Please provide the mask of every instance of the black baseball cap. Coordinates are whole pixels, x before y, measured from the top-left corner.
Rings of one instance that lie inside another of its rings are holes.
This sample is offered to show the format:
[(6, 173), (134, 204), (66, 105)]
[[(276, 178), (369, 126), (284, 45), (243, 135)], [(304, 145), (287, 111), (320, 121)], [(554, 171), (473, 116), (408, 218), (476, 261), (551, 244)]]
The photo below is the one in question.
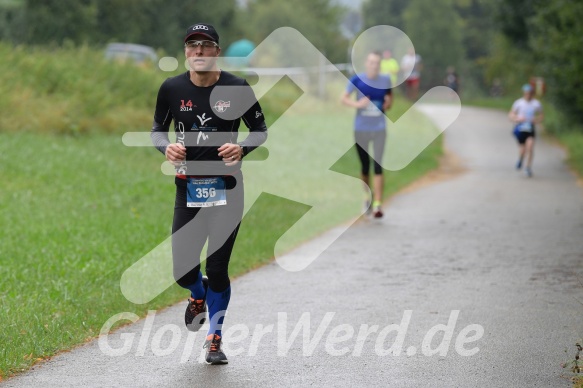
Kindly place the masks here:
[(205, 36), (218, 44), (219, 42), (219, 36), (215, 29), (212, 25), (203, 23), (196, 23), (187, 28), (186, 33), (184, 40), (185, 42), (188, 41), (191, 36), (196, 34)]

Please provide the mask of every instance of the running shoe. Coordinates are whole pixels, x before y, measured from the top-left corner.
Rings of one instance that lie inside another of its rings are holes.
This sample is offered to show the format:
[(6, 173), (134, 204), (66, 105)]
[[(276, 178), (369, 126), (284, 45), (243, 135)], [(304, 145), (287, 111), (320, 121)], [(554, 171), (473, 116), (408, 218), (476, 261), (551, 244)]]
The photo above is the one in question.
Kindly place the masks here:
[(207, 337), (203, 346), (203, 349), (207, 349), (206, 357), (205, 360), (207, 364), (215, 365), (228, 364), (227, 357), (221, 349), (222, 340), (220, 336), (216, 334), (211, 334), (207, 336)]
[[(185, 324), (188, 330), (196, 332), (202, 327), (206, 320), (207, 307), (205, 299), (197, 300), (193, 299), (191, 296), (188, 300), (188, 304), (185, 313)], [(205, 276), (203, 276), (202, 280), (205, 291), (208, 287), (208, 278)]]
[(374, 201), (373, 204), (373, 214), (374, 218), (381, 218), (383, 217), (383, 213), (381, 207), (382, 204), (381, 201)]
[(376, 206), (374, 209), (373, 214), (374, 218), (382, 218), (384, 214), (380, 206)]
[(516, 165), (516, 169), (519, 170), (523, 167), (522, 166), (523, 160), (521, 159), (519, 159)]
[(202, 327), (206, 320), (206, 316), (207, 308), (206, 303), (204, 299), (198, 300), (193, 299), (191, 296), (188, 300), (188, 304), (185, 313), (185, 324), (188, 330), (195, 332), (199, 330)]
[(532, 177), (533, 175), (532, 171), (530, 167), (528, 167), (524, 170), (526, 171), (526, 175), (529, 177)]

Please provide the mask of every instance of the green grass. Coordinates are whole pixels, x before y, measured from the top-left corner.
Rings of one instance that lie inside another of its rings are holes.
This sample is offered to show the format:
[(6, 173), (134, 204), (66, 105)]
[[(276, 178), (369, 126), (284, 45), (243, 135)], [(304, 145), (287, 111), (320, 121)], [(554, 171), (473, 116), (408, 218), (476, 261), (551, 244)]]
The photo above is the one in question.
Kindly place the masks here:
[[(579, 123), (573, 123), (566, 120), (559, 110), (549, 102), (543, 99), (542, 101), (545, 115), (544, 126), (546, 133), (559, 141), (566, 148), (568, 155), (567, 162), (579, 176), (583, 176), (583, 124)], [(482, 107), (509, 111), (515, 98), (507, 97), (497, 99), (490, 98), (474, 99), (464, 102), (464, 104)]]
[(557, 139), (564, 145), (567, 147), (568, 153), (568, 158), (567, 160), (569, 164), (579, 175), (579, 176), (583, 176), (583, 133), (579, 132), (571, 131), (569, 132), (563, 132), (556, 135)]
[(487, 97), (467, 99), (462, 99), (462, 103), (465, 105), (469, 105), (487, 108), (497, 109), (509, 111), (513, 103), (518, 97), (514, 98), (514, 97), (505, 96), (500, 98)]
[[(95, 96), (88, 97), (82, 77), (69, 83), (43, 81), (37, 86), (33, 79), (42, 77), (44, 67), (32, 61), (13, 77), (11, 89), (25, 106), (34, 107), (37, 102), (44, 107), (32, 115), (17, 107), (14, 98), (3, 95), (0, 105), (10, 119), (0, 121), (0, 178), (3, 182), (0, 197), (3, 230), (0, 248), (0, 376), (4, 377), (26, 370), (38, 360), (74, 346), (96, 336), (104, 322), (113, 315), (125, 311), (145, 316), (147, 310), (162, 308), (185, 298), (185, 292), (175, 284), (148, 304), (136, 305), (128, 302), (120, 292), (120, 277), (128, 267), (170, 236), (174, 191), (173, 178), (160, 173), (161, 155), (154, 148), (127, 148), (121, 142), (122, 133), (132, 130), (147, 130), (151, 120), (153, 101), (160, 81), (169, 75), (124, 66), (98, 63), (89, 72), (103, 84), (95, 84)], [(235, 277), (274, 259), (274, 243), (315, 205), (330, 217), (318, 217), (307, 227), (289, 235), (281, 247), (284, 251), (358, 214), (361, 204), (360, 184), (353, 178), (359, 174), (356, 152), (351, 148), (353, 111), (339, 106), (336, 100), (324, 104), (309, 96), (291, 108), (281, 120), (275, 121), (299, 96), (286, 85), (281, 85), (263, 102), (271, 129), (268, 147), (270, 156), (265, 163), (248, 163), (245, 167), (246, 190), (253, 194), (263, 187), (267, 189), (254, 203), (247, 201), (248, 210), (231, 260), (230, 273)], [(386, 173), (386, 196), (392, 194), (437, 166), (442, 144), (438, 138), (404, 170)], [(69, 68), (59, 61), (72, 59), (77, 55), (64, 51), (39, 60), (53, 72), (64, 73)], [(299, 172), (293, 165), (306, 152), (319, 168)], [(409, 108), (408, 103), (399, 99), (390, 115), (394, 120)], [(140, 97), (126, 100), (124, 88), (140, 92)], [(331, 186), (319, 176), (329, 168), (341, 174), (329, 173)], [(25, 49), (11, 55), (14, 62), (24, 61)], [(65, 106), (76, 106), (80, 111), (58, 115)], [(109, 72), (126, 74), (108, 83)], [(318, 146), (325, 146), (337, 153), (313, 151)], [(39, 127), (34, 124), (51, 121), (55, 127)], [(99, 107), (83, 108), (90, 100)], [(418, 123), (430, 124), (419, 115)], [(98, 119), (103, 111), (108, 120)], [(108, 117), (108, 109), (118, 110)], [(304, 142), (306, 135), (314, 135)]]
[(154, 103), (159, 84), (169, 75), (153, 68), (140, 68), (128, 64), (124, 65), (105, 61), (101, 49), (93, 49), (89, 47), (81, 47), (77, 49), (56, 49), (49, 52), (45, 50), (23, 46), (14, 47), (0, 42), (0, 111), (4, 112), (0, 119), (0, 131), (29, 131), (49, 133), (67, 133), (107, 132), (115, 133), (130, 127), (136, 128), (151, 123), (152, 114), (147, 109)]

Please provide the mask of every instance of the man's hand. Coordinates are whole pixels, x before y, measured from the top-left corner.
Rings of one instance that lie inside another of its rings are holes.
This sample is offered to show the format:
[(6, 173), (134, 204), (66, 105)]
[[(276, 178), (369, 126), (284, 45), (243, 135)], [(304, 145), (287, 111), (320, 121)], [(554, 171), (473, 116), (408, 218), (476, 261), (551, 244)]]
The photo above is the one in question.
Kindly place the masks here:
[(178, 143), (174, 143), (167, 146), (165, 154), (167, 160), (173, 164), (173, 165), (177, 165), (181, 162), (185, 160), (186, 156), (186, 147), (183, 145)]
[(218, 154), (223, 160), (227, 166), (233, 166), (237, 164), (242, 158), (242, 147), (238, 144), (227, 143), (218, 148), (219, 153)]

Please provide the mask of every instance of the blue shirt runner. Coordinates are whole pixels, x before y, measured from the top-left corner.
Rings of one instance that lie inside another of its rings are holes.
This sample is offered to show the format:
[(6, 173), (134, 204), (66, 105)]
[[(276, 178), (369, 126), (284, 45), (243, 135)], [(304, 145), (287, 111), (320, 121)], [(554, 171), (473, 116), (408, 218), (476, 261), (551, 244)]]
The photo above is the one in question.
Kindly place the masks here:
[(384, 131), (386, 128), (386, 122), (383, 107), (384, 100), (386, 95), (391, 93), (392, 82), (388, 76), (380, 75), (373, 79), (368, 78), (365, 74), (358, 74), (353, 76), (347, 86), (346, 91), (350, 94), (355, 91), (357, 92), (356, 99), (358, 100), (365, 96), (369, 98), (371, 102), (366, 108), (357, 110), (354, 123), (355, 131)]

